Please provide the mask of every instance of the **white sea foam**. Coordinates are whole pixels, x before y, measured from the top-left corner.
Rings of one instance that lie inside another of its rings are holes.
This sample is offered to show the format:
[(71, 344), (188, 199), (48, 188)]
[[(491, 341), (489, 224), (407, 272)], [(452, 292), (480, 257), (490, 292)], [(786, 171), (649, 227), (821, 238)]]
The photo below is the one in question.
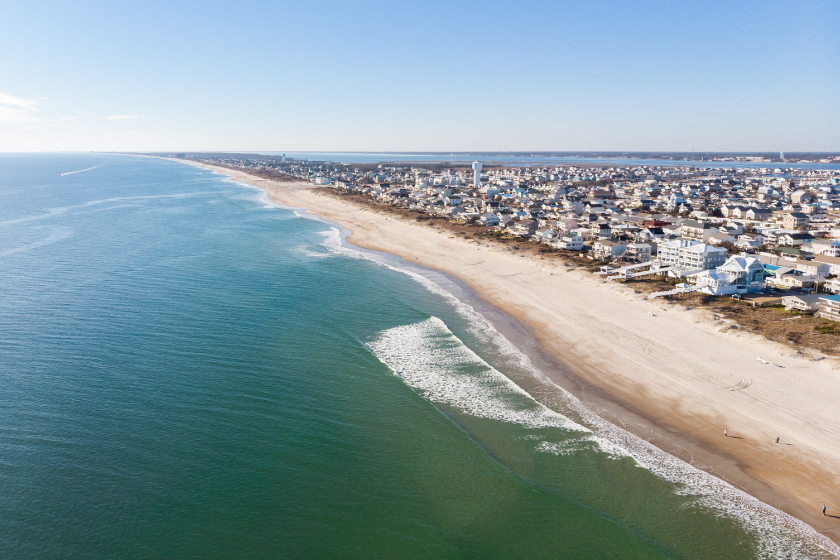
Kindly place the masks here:
[(675, 484), (675, 492), (695, 497), (696, 505), (739, 522), (747, 531), (759, 537), (759, 557), (799, 559), (820, 557), (831, 558), (840, 552), (837, 546), (804, 523), (763, 503), (726, 482), (666, 453), (638, 437), (603, 420), (571, 396), (578, 404), (576, 411), (585, 419), (586, 427), (543, 405), (463, 344), (439, 318), (433, 317), (421, 322), (392, 328), (380, 333), (368, 346), (377, 357), (419, 394), (431, 402), (456, 408), (460, 412), (483, 418), (518, 424), (528, 428), (555, 428), (574, 433), (569, 440), (559, 443), (535, 437), (537, 451), (559, 455), (571, 455), (582, 452), (602, 452), (613, 458), (631, 457), (642, 467)]
[(84, 212), (103, 211), (126, 207), (125, 204), (98, 209), (90, 209), (91, 207), (116, 202), (127, 202), (142, 201), (160, 199), (183, 199), (195, 197), (204, 197), (209, 196), (204, 192), (196, 192), (194, 193), (180, 193), (164, 195), (135, 196), (127, 197), (116, 197), (89, 201), (82, 204), (61, 207), (51, 208), (45, 213), (27, 216), (6, 221), (0, 223), (0, 225), (12, 225), (20, 223), (43, 220), (71, 214), (71, 210), (83, 210)]
[[(569, 393), (551, 382), (547, 376), (532, 364), (530, 358), (496, 330), (484, 317), (429, 278), (408, 268), (396, 265), (387, 257), (352, 249), (344, 244), (336, 245), (337, 228), (324, 245), (348, 256), (370, 259), (392, 269), (405, 273), (431, 291), (445, 297), (461, 315), (468, 319), (473, 333), (483, 340), (493, 343), (507, 359), (530, 372), (538, 380), (552, 385), (554, 394), (560, 394), (565, 407), (579, 416), (583, 424), (592, 431), (591, 440), (598, 444), (598, 450), (614, 457), (630, 456), (641, 466), (675, 485), (678, 492), (696, 497), (697, 505), (737, 521), (749, 532), (759, 538), (759, 557), (770, 559), (799, 559), (814, 558), (815, 552), (826, 558), (840, 557), (840, 547), (805, 523), (764, 503), (724, 481), (665, 452), (639, 437), (606, 421)], [(429, 392), (426, 396), (432, 400), (438, 398), (451, 399), (446, 403), (456, 405), (466, 412), (472, 407), (500, 420), (514, 421), (517, 415), (502, 408), (498, 402), (491, 406), (485, 403), (474, 405), (466, 404), (468, 394), (462, 390), (457, 394), (439, 397), (433, 390), (441, 388), (442, 379), (434, 383), (427, 381)], [(545, 452), (570, 453), (576, 446), (570, 443), (566, 449), (546, 445), (538, 449)], [(474, 393), (474, 398), (487, 399), (487, 391)], [(416, 382), (422, 381), (422, 375), (437, 375), (426, 373), (418, 375)], [(580, 451), (586, 447), (576, 443)], [(562, 422), (555, 418), (558, 427)], [(526, 415), (526, 420), (532, 421), (531, 417)]]
[(522, 389), (482, 359), (459, 340), (439, 318), (431, 317), (423, 322), (397, 327), (385, 331), (367, 345), (374, 354), (409, 385), (428, 400), (436, 403), (449, 405), (474, 416), (515, 423), (531, 428), (557, 428), (578, 432), (591, 433), (588, 429), (535, 401)]
[(31, 243), (21, 246), (0, 251), (0, 257), (4, 257), (18, 253), (25, 252), (52, 244), (61, 241), (70, 237), (73, 235), (73, 230), (68, 228), (62, 228), (55, 231), (46, 238), (42, 240)]
[(321, 245), (334, 253), (339, 253), (342, 246), (342, 240), (340, 231), (336, 228), (332, 227), (330, 229), (319, 233), (325, 238)]
[(268, 193), (265, 189), (248, 183), (237, 181), (231, 178), (227, 178), (226, 180), (238, 186), (252, 190), (258, 191), (259, 195), (255, 200), (264, 208), (287, 208), (270, 199)]
[[(415, 376), (416, 390), (431, 400), (443, 398), (445, 402), (467, 412), (473, 411), (504, 421), (512, 421), (519, 416), (527, 422), (551, 421), (557, 426), (576, 426), (568, 429), (591, 431), (591, 439), (598, 444), (599, 449), (615, 457), (630, 456), (641, 466), (675, 485), (679, 492), (696, 497), (697, 504), (740, 523), (749, 532), (759, 538), (759, 557), (770, 559), (840, 558), (840, 547), (805, 523), (764, 503), (718, 478), (665, 452), (639, 437), (606, 421), (587, 407), (578, 399), (554, 383), (532, 363), (529, 357), (501, 334), (489, 321), (434, 280), (384, 254), (360, 250), (344, 243), (340, 231), (329, 222), (311, 214), (300, 214), (301, 217), (313, 219), (330, 225), (322, 245), (338, 254), (353, 258), (367, 259), (409, 276), (427, 289), (448, 301), (461, 316), (468, 320), (472, 333), (480, 339), (493, 344), (507, 360), (531, 373), (535, 379), (551, 386), (554, 394), (561, 396), (564, 406), (578, 415), (587, 428), (547, 408), (544, 416), (527, 413), (520, 415), (505, 409), (498, 402), (473, 404), (467, 402), (472, 391), (473, 398), (486, 399), (494, 396), (493, 383), (459, 387), (457, 393), (440, 393), (442, 372), (423, 374), (418, 366), (402, 366), (400, 375), (408, 382), (407, 376)], [(568, 448), (540, 444), (539, 450), (558, 454)], [(391, 335), (406, 341), (404, 330)], [(386, 360), (395, 360), (397, 355), (382, 360), (394, 369)], [(493, 374), (507, 378), (491, 367)], [(526, 396), (525, 391), (507, 380)], [(470, 355), (460, 351), (463, 360)], [(574, 445), (568, 445), (570, 454)]]
[(99, 167), (104, 164), (99, 164), (92, 167), (87, 168), (85, 169), (68, 172), (63, 173), (59, 174), (59, 176), (63, 176), (75, 174), (84, 172), (89, 171), (95, 169)]

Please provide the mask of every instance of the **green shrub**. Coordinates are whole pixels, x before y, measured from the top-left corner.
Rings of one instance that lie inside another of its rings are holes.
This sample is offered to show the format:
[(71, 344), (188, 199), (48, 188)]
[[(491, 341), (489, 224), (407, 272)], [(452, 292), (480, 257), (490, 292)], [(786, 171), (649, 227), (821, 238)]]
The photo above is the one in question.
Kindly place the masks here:
[(814, 326), (814, 330), (821, 334), (825, 334), (840, 335), (840, 325), (836, 324), (823, 324)]

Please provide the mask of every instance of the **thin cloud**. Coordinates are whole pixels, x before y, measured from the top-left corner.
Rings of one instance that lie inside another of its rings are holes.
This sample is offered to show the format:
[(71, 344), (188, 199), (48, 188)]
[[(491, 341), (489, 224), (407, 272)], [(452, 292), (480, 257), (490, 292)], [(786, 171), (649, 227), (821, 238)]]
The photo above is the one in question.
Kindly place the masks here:
[(19, 124), (39, 121), (40, 119), (31, 113), (37, 112), (39, 103), (37, 101), (24, 99), (0, 92), (0, 124)]
[(71, 117), (63, 117), (57, 120), (62, 121), (69, 121), (83, 119), (86, 117), (78, 116), (75, 116)]
[(132, 119), (141, 118), (140, 116), (124, 115), (112, 115), (104, 118), (106, 119), (104, 120), (119, 120)]

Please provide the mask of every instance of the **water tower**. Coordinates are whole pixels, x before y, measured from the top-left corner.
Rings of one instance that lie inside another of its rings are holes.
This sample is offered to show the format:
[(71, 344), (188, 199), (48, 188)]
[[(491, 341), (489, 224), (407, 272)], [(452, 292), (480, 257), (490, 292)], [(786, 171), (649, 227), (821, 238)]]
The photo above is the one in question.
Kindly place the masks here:
[(472, 168), (474, 171), (474, 188), (479, 189), (481, 185), (481, 172), (482, 164), (478, 161), (474, 161), (472, 164)]

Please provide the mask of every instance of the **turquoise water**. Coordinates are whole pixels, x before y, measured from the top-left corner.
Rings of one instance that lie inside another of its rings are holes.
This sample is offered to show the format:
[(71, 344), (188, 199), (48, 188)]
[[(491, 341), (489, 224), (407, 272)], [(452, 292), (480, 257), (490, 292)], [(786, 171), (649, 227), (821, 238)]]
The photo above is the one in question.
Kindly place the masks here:
[(442, 276), (344, 246), (332, 226), (269, 203), (260, 192), (187, 165), (152, 159), (79, 153), (75, 155), (0, 155), (0, 558), (729, 558), (833, 558), (808, 529), (600, 422), (560, 389), (545, 387), (536, 400), (514, 384), (540, 386), (530, 361), (444, 288), (453, 288)]

